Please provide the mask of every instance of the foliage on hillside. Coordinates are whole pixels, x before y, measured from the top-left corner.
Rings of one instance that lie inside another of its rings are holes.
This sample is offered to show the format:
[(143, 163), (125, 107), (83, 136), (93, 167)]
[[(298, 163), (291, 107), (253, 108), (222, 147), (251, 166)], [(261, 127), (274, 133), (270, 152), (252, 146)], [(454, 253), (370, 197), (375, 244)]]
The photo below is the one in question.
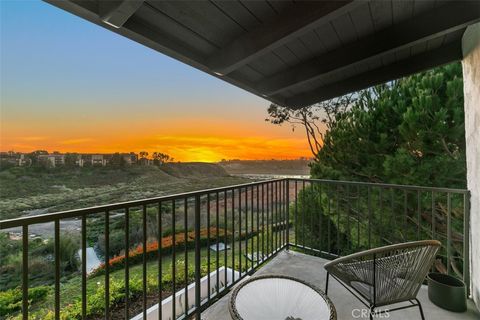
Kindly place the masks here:
[[(14, 314), (21, 310), (22, 296), (21, 289), (14, 289), (0, 292), (0, 319), (8, 315), (8, 319), (21, 319), (21, 313)], [(96, 319), (104, 316), (105, 308), (105, 288), (104, 284), (99, 284), (97, 290), (88, 296), (87, 307), (87, 316), (91, 319)], [(119, 311), (123, 312), (122, 304), (125, 302), (126, 292), (124, 280), (110, 279), (109, 290), (110, 288), (109, 303), (111, 312)], [(188, 266), (187, 276), (185, 273), (185, 268), (182, 261), (176, 263), (177, 270), (175, 277), (176, 289), (182, 288), (186, 277), (189, 283), (193, 281), (195, 277), (195, 271), (192, 264)], [(48, 286), (41, 286), (29, 289), (29, 300), (31, 305), (37, 305), (44, 303), (45, 299), (48, 294), (52, 294), (53, 288)], [(129, 283), (129, 298), (131, 302), (141, 298), (143, 290), (143, 280), (141, 274), (132, 274)], [(61, 309), (61, 319), (81, 319), (82, 311), (82, 305), (80, 299), (74, 302), (65, 306)], [(40, 307), (32, 311), (30, 315), (31, 319), (55, 319), (55, 315), (52, 309)], [(148, 294), (158, 294), (158, 275), (148, 275), (146, 285)], [(163, 288), (167, 288), (164, 294), (168, 294), (170, 289), (172, 288), (173, 280), (171, 272), (162, 276), (161, 282)], [(207, 274), (207, 266), (202, 264), (201, 269), (202, 276)]]
[[(54, 282), (55, 266), (53, 262), (54, 256), (54, 239), (48, 239), (34, 238), (29, 241), (29, 270), (32, 270), (32, 276), (28, 283), (32, 286), (50, 284)], [(7, 233), (0, 233), (0, 290), (4, 290), (14, 288), (21, 284), (22, 268), (22, 256), (21, 241), (8, 239)], [(77, 252), (80, 246), (79, 238), (71, 234), (63, 234), (59, 245), (60, 259), (60, 270), (65, 278), (77, 271), (79, 264)]]
[[(220, 228), (218, 230), (214, 227), (208, 228), (202, 228), (200, 232), (200, 242), (201, 246), (206, 246), (208, 242), (215, 243), (215, 239), (219, 238), (222, 240), (226, 239), (229, 241), (233, 240), (232, 234), (230, 231)], [(175, 248), (188, 249), (193, 249), (195, 245), (195, 231), (188, 231), (185, 238), (185, 231), (176, 232), (175, 239)], [(139, 244), (134, 248), (129, 251), (129, 264), (134, 265), (143, 261), (143, 245)], [(148, 242), (145, 250), (147, 259), (149, 260), (158, 258), (159, 246), (159, 242), (155, 240)], [(125, 267), (126, 258), (126, 254), (121, 254), (109, 259), (109, 264), (110, 270), (117, 270)], [(162, 237), (161, 246), (160, 246), (162, 255), (170, 254), (172, 250), (174, 241), (173, 235), (171, 235)], [(251, 232), (244, 232), (235, 237), (236, 242), (247, 238), (257, 235), (257, 231)], [(105, 264), (101, 264), (100, 267), (92, 272), (91, 276), (95, 276), (103, 273), (105, 269)]]
[[(12, 290), (0, 291), (0, 318), (10, 314), (21, 311), (22, 305), (22, 291), (19, 287)], [(44, 300), (48, 294), (51, 294), (52, 288), (47, 286), (39, 286), (29, 289), (28, 295), (28, 299), (31, 304), (35, 304), (40, 302)]]
[[(239, 258), (249, 252), (254, 251), (259, 240), (263, 244), (267, 237), (271, 237), (269, 244), (273, 245), (274, 233), (270, 232), (265, 234), (254, 232), (249, 234), (248, 247), (244, 241), (241, 251), (239, 239), (244, 239), (247, 234), (237, 235), (236, 241), (228, 243), (233, 250), (222, 251), (218, 263), (218, 267), (225, 266), (246, 272), (250, 265), (240, 263)], [(81, 319), (81, 278), (78, 274), (77, 277), (61, 280), (61, 319)], [(87, 319), (104, 319), (105, 301), (105, 275), (101, 272), (89, 276), (87, 280)], [(112, 267), (109, 279), (110, 299), (110, 314), (112, 319), (123, 316), (125, 305), (125, 277), (124, 268)], [(195, 249), (188, 249), (186, 253), (182, 245), (178, 244), (175, 265), (175, 286), (177, 290), (183, 288), (194, 281), (195, 271), (194, 265)], [(130, 260), (129, 265), (129, 290), (130, 312), (132, 316), (140, 312), (142, 307), (143, 279), (143, 265)], [(48, 296), (42, 295), (31, 301), (29, 318), (34, 319), (54, 319), (54, 285), (41, 286), (39, 290), (48, 292)], [(149, 304), (154, 304), (159, 300), (158, 283), (158, 256), (155, 256), (156, 250), (155, 244), (151, 243), (152, 252), (151, 257), (156, 257), (147, 263), (147, 280), (146, 285)], [(4, 313), (0, 313), (0, 320), (4, 315), (8, 320), (18, 319), (22, 316), (17, 304), (21, 299), (18, 294), (18, 289), (0, 291), (0, 302), (10, 306)], [(161, 257), (162, 271), (161, 283), (162, 289), (161, 298), (166, 298), (173, 290), (172, 258), (171, 254), (166, 254)], [(217, 269), (217, 262), (213, 252), (211, 259), (207, 258), (210, 250), (207, 246), (201, 246), (201, 277)], [(210, 228), (211, 244), (215, 243), (215, 230)], [(265, 254), (272, 253), (275, 247), (271, 246), (264, 251)], [(185, 253), (188, 254), (188, 265), (185, 266)], [(178, 233), (176, 238), (181, 239), (183, 230)], [(203, 236), (207, 233), (207, 229), (202, 229)], [(169, 245), (169, 240), (165, 240), (165, 245)], [(220, 229), (218, 235), (224, 235)], [(204, 238), (201, 245), (206, 245)], [(141, 246), (135, 249), (142, 251)], [(231, 234), (227, 231), (227, 237)], [(167, 235), (166, 239), (171, 239)], [(33, 288), (29, 288), (31, 293)], [(140, 262), (142, 257), (139, 255)]]
[(220, 162), (219, 165), (223, 167), (229, 174), (251, 174), (284, 175), (308, 175), (310, 170), (309, 165), (311, 159), (297, 159), (293, 160), (225, 160)]
[(229, 176), (221, 166), (215, 164), (197, 163), (168, 163), (161, 166), (127, 166), (119, 168), (113, 167), (64, 167), (54, 168), (32, 167), (15, 167), (0, 171), (0, 219), (5, 219), (17, 217), (30, 210), (43, 209), (53, 212), (119, 202), (129, 201), (177, 193), (243, 183), (248, 181), (247, 179)]

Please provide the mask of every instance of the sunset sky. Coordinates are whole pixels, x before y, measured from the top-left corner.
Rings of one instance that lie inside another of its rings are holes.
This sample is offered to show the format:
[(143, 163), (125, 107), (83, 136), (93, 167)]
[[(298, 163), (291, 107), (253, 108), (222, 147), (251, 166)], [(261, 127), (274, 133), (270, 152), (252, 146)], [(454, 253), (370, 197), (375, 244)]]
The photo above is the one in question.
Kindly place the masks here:
[(158, 151), (167, 153), (181, 161), (217, 161), (221, 159), (247, 159), (296, 158), (310, 155), (304, 133), (299, 129), (293, 132), (289, 126), (278, 127), (264, 121), (269, 102), (107, 30), (40, 1), (1, 1), (0, 116), (0, 149), (27, 152), (39, 149), (64, 152), (101, 152)]

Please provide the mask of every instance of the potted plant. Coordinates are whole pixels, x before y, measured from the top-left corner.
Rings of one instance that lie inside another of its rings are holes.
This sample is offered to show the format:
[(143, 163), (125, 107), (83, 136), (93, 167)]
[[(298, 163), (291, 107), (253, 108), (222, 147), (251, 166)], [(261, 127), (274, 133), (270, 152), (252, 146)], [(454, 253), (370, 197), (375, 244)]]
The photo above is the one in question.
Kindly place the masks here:
[(459, 279), (449, 275), (440, 273), (429, 273), (427, 277), (428, 285), (428, 296), (431, 301), (438, 306), (444, 309), (455, 312), (463, 312), (467, 310), (466, 299), (466, 290), (465, 283)]

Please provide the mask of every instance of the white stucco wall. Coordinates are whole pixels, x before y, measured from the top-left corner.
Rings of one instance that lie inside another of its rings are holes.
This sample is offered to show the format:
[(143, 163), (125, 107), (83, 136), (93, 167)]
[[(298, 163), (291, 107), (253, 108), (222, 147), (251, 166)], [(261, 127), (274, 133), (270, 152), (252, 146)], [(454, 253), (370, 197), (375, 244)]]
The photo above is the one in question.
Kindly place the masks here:
[(462, 40), (462, 46), (464, 59), (462, 60), (464, 83), (465, 117), (466, 151), (467, 167), (467, 186), (471, 193), (470, 206), (470, 247), (471, 293), (478, 309), (480, 309), (480, 22), (467, 28)]

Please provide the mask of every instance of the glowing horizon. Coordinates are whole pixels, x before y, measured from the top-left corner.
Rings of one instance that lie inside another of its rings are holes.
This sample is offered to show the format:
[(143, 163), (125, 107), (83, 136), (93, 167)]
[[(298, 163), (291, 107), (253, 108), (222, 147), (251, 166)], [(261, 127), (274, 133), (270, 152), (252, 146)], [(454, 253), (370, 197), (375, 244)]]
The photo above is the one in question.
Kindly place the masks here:
[(179, 161), (201, 161), (214, 162), (223, 159), (292, 159), (311, 156), (304, 132), (293, 132), (289, 126), (276, 126), (265, 122), (269, 102), (98, 26), (67, 13), (44, 2), (32, 1), (0, 1), (1, 14), (0, 151), (29, 152), (42, 149), (47, 151), (97, 153), (153, 151), (167, 153)]
[[(302, 136), (296, 137), (288, 132), (292, 137), (285, 137), (281, 134), (274, 135), (255, 135), (262, 127), (273, 126), (268, 124), (260, 123), (249, 128), (235, 128), (243, 123), (226, 123), (231, 126), (229, 130), (220, 126), (221, 119), (205, 119), (199, 122), (206, 125), (194, 130), (187, 120), (183, 120), (183, 127), (171, 121), (171, 125), (176, 125), (175, 129), (164, 125), (162, 130), (144, 129), (142, 134), (128, 134), (121, 130), (115, 131), (111, 124), (100, 125), (97, 129), (81, 135), (54, 136), (58, 132), (54, 126), (52, 130), (43, 129), (44, 135), (21, 135), (24, 131), (24, 126), (17, 129), (7, 124), (8, 132), (17, 135), (11, 136), (2, 134), (1, 151), (31, 152), (37, 150), (57, 151), (63, 153), (71, 152), (88, 153), (138, 152), (142, 151), (167, 153), (179, 161), (186, 162), (192, 161), (211, 162), (217, 162), (223, 159), (257, 160), (270, 159), (296, 159), (302, 157), (309, 157), (308, 150), (305, 150), (305, 140)], [(142, 132), (142, 128), (130, 128), (137, 132)], [(147, 122), (139, 122), (139, 126), (144, 126)], [(281, 132), (285, 128), (276, 128)], [(72, 132), (77, 131), (72, 128)]]

